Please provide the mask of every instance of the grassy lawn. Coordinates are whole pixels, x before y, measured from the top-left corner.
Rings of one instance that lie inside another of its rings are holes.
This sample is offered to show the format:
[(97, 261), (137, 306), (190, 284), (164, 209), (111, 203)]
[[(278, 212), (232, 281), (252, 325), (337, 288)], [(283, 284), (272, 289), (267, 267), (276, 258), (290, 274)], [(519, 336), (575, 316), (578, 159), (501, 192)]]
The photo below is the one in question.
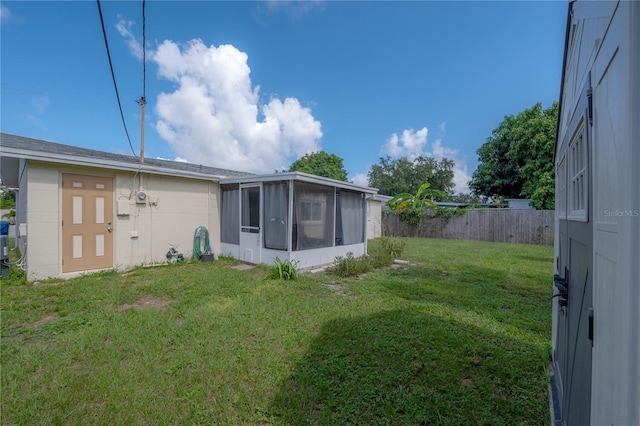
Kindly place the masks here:
[(265, 268), (236, 271), (229, 260), (138, 269), (125, 273), (108, 272), (67, 281), (2, 287), (1, 424), (365, 424), (369, 425), (462, 424), (548, 424), (547, 369), (550, 348), (552, 247), (444, 240), (409, 239), (404, 257), (413, 263), (403, 268), (379, 270), (348, 281), (328, 274), (301, 277), (295, 282), (267, 280)]

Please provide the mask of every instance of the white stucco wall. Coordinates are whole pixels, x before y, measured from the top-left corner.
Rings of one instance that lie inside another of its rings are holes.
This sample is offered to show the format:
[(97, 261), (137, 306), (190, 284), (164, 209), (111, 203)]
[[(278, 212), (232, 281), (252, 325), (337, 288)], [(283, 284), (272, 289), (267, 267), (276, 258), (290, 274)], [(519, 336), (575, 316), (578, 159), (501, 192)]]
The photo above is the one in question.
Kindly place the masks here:
[[(142, 264), (151, 264), (165, 261), (167, 252), (173, 245), (186, 256), (192, 256), (194, 231), (199, 226), (205, 226), (209, 233), (212, 248), (218, 252), (220, 248), (218, 207), (219, 187), (217, 183), (198, 180), (155, 175), (147, 175), (119, 174), (116, 179), (115, 208), (117, 212), (117, 203), (122, 200), (129, 205), (129, 215), (115, 215), (115, 237), (116, 263), (125, 267)], [(147, 194), (147, 203), (136, 203), (137, 194), (140, 190)]]
[(26, 247), (26, 255), (28, 270), (28, 276), (30, 280), (56, 276), (60, 273), (61, 254), (60, 232), (61, 224), (59, 186), (59, 172), (43, 163), (29, 162), (27, 166), (27, 179), (26, 202), (27, 206), (26, 219), (27, 226)]
[[(322, 265), (326, 265), (334, 263), (336, 256), (346, 256), (349, 252), (353, 253), (354, 257), (359, 257), (366, 254), (366, 243), (343, 246), (338, 246), (297, 251), (291, 252), (291, 259), (299, 261), (298, 267), (302, 269), (316, 267)], [(264, 264), (274, 260), (268, 258), (263, 260)]]
[(367, 202), (368, 213), (367, 222), (367, 239), (372, 239), (377, 238), (382, 236), (382, 204), (380, 200), (369, 199)]

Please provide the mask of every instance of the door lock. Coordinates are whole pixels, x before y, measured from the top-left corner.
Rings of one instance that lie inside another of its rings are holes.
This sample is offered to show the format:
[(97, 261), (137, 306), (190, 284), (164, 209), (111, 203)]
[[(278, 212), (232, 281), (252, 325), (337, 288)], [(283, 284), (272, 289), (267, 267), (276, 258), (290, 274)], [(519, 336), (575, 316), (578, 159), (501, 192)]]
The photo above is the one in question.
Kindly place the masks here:
[(554, 274), (554, 283), (555, 287), (559, 290), (559, 293), (555, 294), (550, 298), (558, 297), (558, 302), (560, 306), (565, 307), (567, 306), (568, 297), (568, 293), (567, 278), (561, 278), (559, 274)]

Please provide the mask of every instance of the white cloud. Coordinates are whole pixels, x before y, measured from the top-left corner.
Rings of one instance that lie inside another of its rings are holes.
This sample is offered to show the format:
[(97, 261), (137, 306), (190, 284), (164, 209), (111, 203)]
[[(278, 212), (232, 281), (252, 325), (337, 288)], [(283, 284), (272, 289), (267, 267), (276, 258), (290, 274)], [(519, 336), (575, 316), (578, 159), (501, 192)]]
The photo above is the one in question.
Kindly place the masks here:
[(434, 141), (432, 145), (432, 156), (438, 160), (445, 158), (453, 159), (459, 151), (455, 149), (452, 149), (442, 146), (442, 139), (439, 138)]
[(367, 174), (363, 173), (357, 173), (359, 174), (355, 174), (351, 180), (354, 184), (363, 186), (367, 186), (369, 185), (368, 181), (368, 177)]
[(3, 5), (0, 5), (0, 22), (4, 23), (8, 21), (12, 16), (12, 14), (10, 10), (7, 6)]
[[(422, 155), (432, 157), (440, 162), (445, 157), (455, 162), (453, 168), (454, 176), (453, 180), (455, 193), (469, 193), (468, 182), (471, 178), (468, 173), (467, 166), (464, 160), (458, 158), (458, 150), (449, 148), (442, 145), (442, 138), (436, 139), (431, 145), (431, 151), (427, 150), (428, 145), (427, 141), (428, 131), (427, 127), (424, 127), (417, 131), (410, 129), (404, 130), (400, 136), (394, 133), (389, 138), (382, 148), (382, 153), (395, 158), (405, 157), (412, 160)], [(442, 122), (437, 126), (441, 133), (444, 133), (446, 123)]]
[(36, 98), (33, 98), (32, 102), (36, 109), (39, 114), (43, 113), (46, 107), (50, 105), (50, 101), (46, 93)]
[(144, 59), (143, 58), (143, 52), (142, 45), (136, 38), (132, 33), (131, 29), (135, 22), (125, 20), (122, 15), (118, 15), (118, 23), (116, 24), (116, 28), (120, 34), (125, 40), (126, 45), (128, 46), (129, 50), (133, 56), (140, 60)]
[(400, 137), (395, 133), (392, 134), (382, 149), (383, 154), (386, 154), (392, 157), (406, 157), (411, 160), (412, 160), (421, 155), (427, 140), (428, 130), (426, 126), (416, 132), (412, 129), (404, 130)]
[(162, 93), (157, 97), (156, 112), (159, 118), (155, 127), (161, 137), (167, 141), (178, 155), (191, 162), (258, 173), (265, 173), (288, 166), (291, 161), (307, 153), (320, 151), (321, 123), (314, 119), (309, 108), (303, 107), (297, 99), (289, 97), (283, 100), (273, 97), (264, 106), (260, 103), (258, 86), (254, 87), (251, 81), (247, 54), (230, 45), (207, 46), (200, 40), (193, 40), (182, 47), (171, 41), (165, 41), (150, 56), (158, 66), (158, 75), (176, 84), (177, 88), (172, 93)]
[(459, 193), (470, 194), (470, 189), (468, 185), (471, 177), (468, 173), (468, 171), (466, 163), (456, 160), (453, 170), (454, 172), (454, 192)]
[(299, 19), (316, 10), (324, 10), (324, 0), (318, 0), (295, 1), (285, 0), (269, 0), (264, 3), (269, 11), (283, 11), (291, 19)]
[(457, 158), (459, 150), (445, 147), (442, 144), (442, 139), (436, 139), (432, 145), (432, 151), (431, 155), (438, 161), (447, 158), (454, 161), (454, 166), (453, 168), (454, 176), (453, 180), (455, 193), (469, 193), (470, 191), (468, 183), (471, 178), (468, 172), (466, 163), (462, 160)]
[(179, 157), (174, 158), (173, 160), (157, 156), (156, 159), (163, 160), (179, 162), (186, 163), (190, 163), (186, 159)]
[(50, 101), (48, 95), (45, 93), (41, 93), (40, 95), (32, 97), (31, 103), (34, 108), (33, 113), (27, 113), (25, 117), (35, 125), (39, 127), (44, 128), (39, 117), (44, 113), (46, 108), (50, 105)]

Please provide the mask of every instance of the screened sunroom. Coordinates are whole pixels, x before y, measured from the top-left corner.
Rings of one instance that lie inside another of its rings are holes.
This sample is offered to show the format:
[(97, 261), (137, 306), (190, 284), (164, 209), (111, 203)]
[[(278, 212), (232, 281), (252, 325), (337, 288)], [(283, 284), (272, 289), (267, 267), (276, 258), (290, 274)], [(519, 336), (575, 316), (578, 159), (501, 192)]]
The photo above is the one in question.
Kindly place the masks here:
[(252, 264), (262, 263), (271, 264), (276, 257), (299, 261), (299, 268), (308, 268), (333, 262), (336, 256), (344, 256), (350, 251), (357, 257), (366, 253), (367, 219), (369, 214), (367, 201), (375, 195), (378, 190), (299, 172), (221, 179), (220, 227), (221, 253)]

